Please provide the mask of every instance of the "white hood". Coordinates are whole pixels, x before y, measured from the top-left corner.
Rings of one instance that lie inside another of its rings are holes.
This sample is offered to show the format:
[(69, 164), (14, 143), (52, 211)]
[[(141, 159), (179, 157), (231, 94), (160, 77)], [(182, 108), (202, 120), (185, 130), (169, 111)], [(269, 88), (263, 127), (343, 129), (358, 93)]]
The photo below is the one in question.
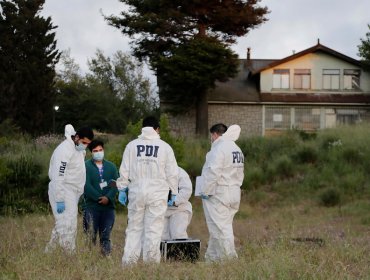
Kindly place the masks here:
[(70, 136), (74, 136), (76, 133), (75, 129), (74, 128), (71, 124), (67, 124), (65, 127), (65, 134), (64, 134), (66, 138), (70, 138)]
[(158, 133), (151, 127), (145, 127), (143, 128), (142, 129), (142, 134), (138, 136), (139, 139), (148, 140), (155, 139), (159, 139), (160, 137)]
[(238, 140), (238, 139), (240, 135), (241, 129), (239, 125), (233, 124), (235, 125), (231, 125), (227, 130), (221, 137), (222, 137), (222, 139), (235, 141)]

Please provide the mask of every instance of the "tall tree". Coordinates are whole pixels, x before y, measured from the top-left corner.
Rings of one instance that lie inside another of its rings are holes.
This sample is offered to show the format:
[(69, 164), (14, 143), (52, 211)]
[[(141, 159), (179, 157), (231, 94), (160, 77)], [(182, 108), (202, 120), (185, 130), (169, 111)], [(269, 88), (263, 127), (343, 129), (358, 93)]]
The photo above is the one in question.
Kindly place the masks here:
[(44, 0), (1, 0), (0, 5), (0, 90), (1, 95), (0, 108), (0, 117), (1, 121), (7, 118), (12, 119), (19, 127), (28, 132), (37, 133), (51, 129), (51, 119), (54, 97), (53, 80), (55, 76), (55, 65), (58, 61), (60, 54), (56, 47), (55, 33), (53, 31), (56, 27), (52, 25), (51, 18), (44, 18), (39, 15), (43, 7)]
[(369, 32), (366, 33), (366, 38), (364, 39), (360, 39), (362, 44), (358, 45), (359, 54), (358, 55), (363, 59), (363, 63), (366, 70), (369, 71), (370, 71), (370, 24), (368, 24)]
[(59, 131), (64, 123), (70, 122), (77, 126), (85, 125), (89, 125), (103, 132), (124, 133), (129, 122), (135, 123), (147, 114), (156, 112), (157, 104), (148, 79), (144, 77), (141, 65), (132, 57), (120, 51), (116, 52), (112, 57), (105, 56), (102, 51), (98, 50), (95, 55), (88, 63), (89, 72), (82, 76), (79, 73), (79, 68), (70, 56), (68, 52), (64, 52), (62, 56), (62, 67), (57, 76), (56, 86), (58, 91), (57, 98), (57, 103), (59, 107), (56, 120)]
[[(217, 79), (226, 80), (236, 74), (236, 68), (235, 57), (229, 47), (235, 42), (237, 37), (245, 35), (252, 29), (266, 21), (265, 16), (268, 12), (267, 8), (258, 6), (259, 0), (163, 0), (119, 0), (130, 7), (118, 16), (105, 17), (110, 24), (120, 29), (122, 33), (128, 35), (133, 39), (132, 44), (133, 53), (140, 59), (149, 60), (150, 65), (156, 73), (160, 83), (165, 89), (165, 98), (173, 94), (172, 99), (181, 99), (176, 95), (180, 95), (185, 100), (183, 109), (189, 109), (189, 104), (196, 104), (197, 120), (197, 134), (207, 135), (208, 125), (207, 121), (208, 117), (207, 112), (208, 89), (213, 88)], [(197, 80), (206, 79), (200, 83), (208, 86), (199, 88), (196, 92), (192, 84), (193, 80), (185, 81), (175, 78), (180, 84), (171, 83), (165, 85), (166, 82), (171, 80), (170, 73), (165, 69), (169, 69), (169, 63), (177, 63), (181, 55), (183, 63), (171, 67), (175, 76), (183, 75), (190, 76)], [(225, 67), (220, 67), (221, 63), (214, 67), (215, 59), (207, 59), (220, 53), (220, 48), (224, 48), (224, 55), (221, 60)], [(195, 56), (203, 63), (195, 63), (194, 51), (191, 46), (196, 46), (199, 53)], [(197, 73), (208, 73), (209, 75), (196, 78)]]

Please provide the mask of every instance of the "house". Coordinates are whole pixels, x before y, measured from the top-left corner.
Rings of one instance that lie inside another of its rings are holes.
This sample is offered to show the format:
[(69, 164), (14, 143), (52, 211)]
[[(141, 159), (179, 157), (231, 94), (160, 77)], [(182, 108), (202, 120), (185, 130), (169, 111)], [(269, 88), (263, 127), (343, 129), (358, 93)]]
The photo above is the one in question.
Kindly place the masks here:
[[(359, 61), (338, 52), (323, 45), (318, 41), (317, 45), (279, 60), (252, 59), (248, 48), (247, 58), (240, 60), (239, 72), (236, 77), (224, 83), (218, 82), (215, 88), (209, 93), (208, 104), (208, 121), (209, 125), (220, 122), (230, 125), (236, 123), (242, 127), (242, 136), (271, 135), (293, 128), (309, 131), (334, 127), (341, 124), (354, 124), (370, 120), (370, 73), (363, 70)], [(180, 116), (169, 116), (170, 128), (175, 135), (195, 135), (195, 110)]]

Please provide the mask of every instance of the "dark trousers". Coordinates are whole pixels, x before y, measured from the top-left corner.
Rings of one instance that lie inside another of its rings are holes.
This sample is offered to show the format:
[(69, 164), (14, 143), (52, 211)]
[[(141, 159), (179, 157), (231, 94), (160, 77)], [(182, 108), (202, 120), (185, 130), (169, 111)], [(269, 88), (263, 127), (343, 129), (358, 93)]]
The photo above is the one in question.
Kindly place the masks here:
[(109, 255), (111, 252), (111, 246), (110, 235), (114, 224), (115, 218), (115, 214), (114, 209), (109, 209), (101, 211), (88, 208), (84, 210), (83, 219), (83, 225), (84, 231), (89, 237), (93, 244), (96, 244), (97, 232), (99, 231), (100, 246), (104, 255)]

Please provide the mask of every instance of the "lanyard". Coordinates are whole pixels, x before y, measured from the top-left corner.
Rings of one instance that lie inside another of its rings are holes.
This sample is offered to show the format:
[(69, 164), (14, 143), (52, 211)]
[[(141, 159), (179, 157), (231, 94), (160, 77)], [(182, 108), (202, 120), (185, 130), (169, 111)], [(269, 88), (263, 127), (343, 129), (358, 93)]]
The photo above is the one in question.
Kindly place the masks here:
[(104, 169), (102, 164), (100, 169), (98, 166), (98, 170), (101, 181), (102, 183), (104, 181), (103, 177)]

